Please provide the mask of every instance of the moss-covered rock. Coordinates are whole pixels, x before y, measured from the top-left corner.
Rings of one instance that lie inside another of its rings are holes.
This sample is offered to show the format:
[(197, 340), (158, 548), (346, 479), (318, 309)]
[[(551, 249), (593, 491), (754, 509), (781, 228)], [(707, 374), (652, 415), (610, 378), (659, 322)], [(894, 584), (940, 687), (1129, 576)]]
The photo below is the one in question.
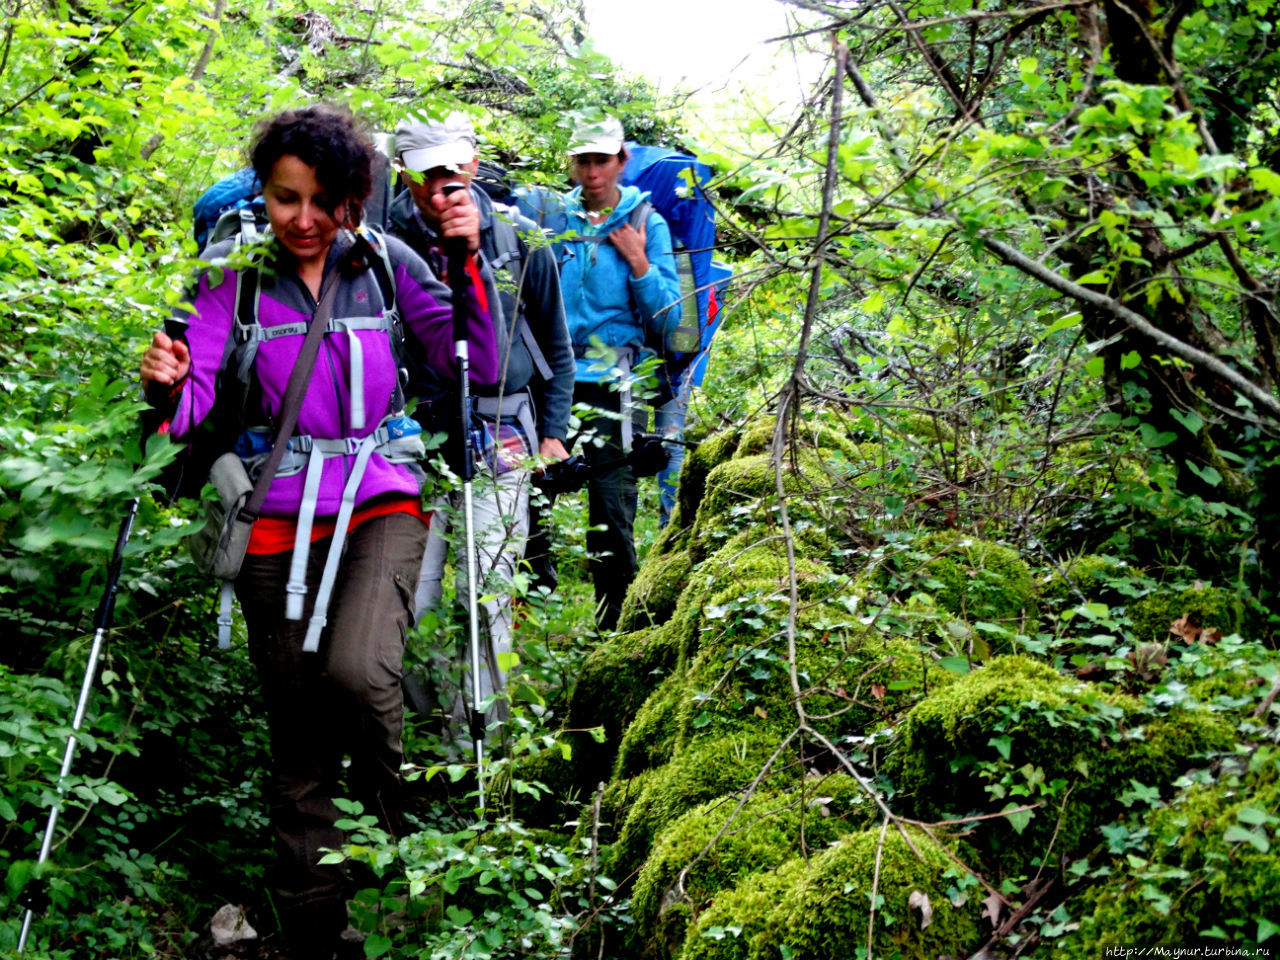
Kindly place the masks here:
[(1096, 957), (1106, 943), (1255, 946), (1280, 925), (1280, 859), (1275, 848), (1280, 841), (1280, 754), (1265, 746), (1247, 763), (1222, 775), (1217, 781), (1193, 786), (1167, 807), (1149, 814), (1146, 825), (1151, 841), (1136, 870), (1130, 857), (1114, 861), (1110, 879), (1086, 892), (1073, 907), (1079, 914), (1079, 929), (1059, 944), (1055, 956), (1070, 958)]
[[(798, 789), (787, 793), (768, 792), (755, 795), (739, 809), (737, 797), (721, 798), (699, 806), (662, 829), (633, 889), (633, 913), (641, 940), (662, 947), (662, 955), (678, 956), (691, 906), (699, 907), (719, 892), (762, 870), (772, 870), (796, 856), (822, 850), (844, 834), (866, 826), (877, 808), (853, 778), (840, 774), (818, 780), (804, 780)], [(687, 867), (679, 896), (672, 889)]]
[(801, 881), (809, 865), (802, 857), (795, 857), (777, 868), (753, 874), (734, 887), (717, 894), (710, 904), (688, 928), (680, 960), (749, 960), (755, 940), (766, 933), (779, 927), (785, 919), (784, 910), (792, 891)]
[(1133, 604), (1129, 612), (1135, 636), (1141, 641), (1165, 641), (1177, 637), (1189, 641), (1215, 633), (1227, 635), (1240, 631), (1244, 618), (1244, 606), (1239, 594), (1225, 588), (1198, 584), (1178, 592), (1162, 590), (1142, 598)]
[(636, 578), (629, 588), (623, 603), (617, 629), (624, 633), (650, 626), (662, 625), (668, 621), (674, 613), (680, 594), (687, 585), (693, 563), (687, 550), (658, 555), (651, 550), (638, 570)]
[[(932, 659), (919, 652), (914, 642), (873, 632), (843, 608), (825, 604), (804, 609), (797, 622), (795, 649), (797, 673), (807, 716), (829, 739), (865, 734), (951, 678)], [(676, 715), (678, 747), (736, 730), (770, 728), (783, 735), (798, 723), (790, 677), (789, 649), (783, 626), (786, 604), (779, 600), (762, 615), (751, 609), (745, 620), (767, 622), (760, 631), (743, 622), (741, 634), (733, 638), (730, 629), (705, 646), (690, 667)]]
[(1231, 740), (1231, 727), (1207, 710), (1183, 710), (1169, 717), (1149, 717), (1138, 700), (1081, 684), (1028, 657), (1002, 657), (928, 696), (908, 713), (885, 768), (900, 790), (900, 800), (921, 819), (935, 820), (974, 813), (988, 814), (1027, 804), (1041, 804), (1039, 811), (985, 821), (972, 835), (973, 844), (989, 852), (1000, 866), (1015, 872), (1052, 850), (1060, 853), (1078, 848), (1087, 831), (1104, 822), (1116, 809), (1118, 795), (1133, 778), (1148, 787), (1166, 787), (1201, 753), (1224, 748)]
[[(829, 458), (833, 452), (848, 460), (860, 459), (856, 443), (846, 434), (819, 420), (801, 419), (795, 432), (788, 435), (788, 446), (800, 450), (809, 449), (818, 451), (824, 458)], [(734, 454), (734, 459), (770, 453), (777, 420), (771, 417), (751, 425), (743, 435)]]
[[(644, 787), (626, 815), (616, 849), (615, 872), (626, 875), (639, 868), (648, 855), (655, 835), (660, 828), (702, 803), (735, 793), (754, 781), (781, 743), (781, 739), (769, 734), (749, 731), (702, 742), (677, 754), (671, 762), (647, 775)], [(778, 788), (795, 782), (800, 777), (795, 766), (788, 766), (788, 756), (773, 764), (773, 772), (760, 784), (764, 788)]]
[[(871, 934), (871, 956), (899, 957), (905, 960), (933, 960), (941, 956), (967, 956), (983, 942), (984, 932), (979, 898), (972, 897), (956, 908), (947, 895), (947, 871), (961, 872), (954, 858), (925, 832), (906, 827), (906, 835), (892, 827), (851, 833), (811, 861), (809, 868), (785, 895), (779, 912), (781, 922), (753, 938), (750, 960), (781, 960), (783, 946), (791, 948), (790, 956), (812, 960), (849, 960), (867, 947), (872, 897), (880, 904)], [(922, 923), (921, 896), (927, 898), (931, 919), (927, 926)]]
[[(604, 726), (610, 751), (615, 751), (624, 730), (653, 689), (674, 669), (679, 657), (679, 647), (672, 630), (666, 626), (649, 628), (617, 636), (595, 648), (585, 660), (570, 699), (567, 720), (569, 728), (578, 729)], [(605, 766), (613, 764), (611, 754)]]
[(994, 624), (996, 629), (979, 627), (976, 635), (984, 639), (975, 653), (982, 659), (987, 652), (1009, 652), (1011, 635), (1028, 631), (1027, 620), (1034, 617), (1035, 583), (1030, 568), (1013, 549), (1003, 545), (973, 538), (956, 531), (938, 531), (919, 538), (910, 549), (894, 556), (891, 566), (877, 566), (866, 582), (867, 586), (893, 589), (898, 592), (921, 591), (955, 618), (969, 624)]
[[(692, 532), (691, 555), (696, 563), (721, 547), (726, 540), (743, 527), (767, 517), (778, 502), (778, 490), (774, 464), (768, 455), (756, 455), (728, 461), (717, 466), (706, 476), (705, 491)], [(794, 458), (786, 457), (781, 466), (784, 492), (790, 497), (789, 506), (799, 518), (804, 511), (799, 509), (801, 495), (814, 493), (828, 486), (824, 462), (812, 453), (805, 452)]]
[(683, 673), (668, 677), (651, 693), (623, 734), (613, 772), (614, 777), (629, 777), (668, 763), (674, 755), (680, 732), (678, 719), (683, 702), (691, 696), (688, 679)]
[[(707, 477), (713, 469), (731, 458), (741, 437), (740, 430), (732, 429), (719, 432), (708, 437), (686, 455), (679, 478), (676, 507), (681, 523), (686, 527), (691, 526), (695, 519), (704, 494)], [(675, 515), (668, 527), (675, 527)]]
[(1114, 557), (1094, 554), (1086, 554), (1065, 560), (1060, 567), (1054, 566), (1049, 569), (1040, 592), (1042, 596), (1069, 605), (1076, 605), (1083, 597), (1086, 602), (1101, 602), (1113, 605), (1123, 601), (1123, 594), (1116, 589), (1116, 585), (1137, 577), (1140, 573), (1123, 561)]

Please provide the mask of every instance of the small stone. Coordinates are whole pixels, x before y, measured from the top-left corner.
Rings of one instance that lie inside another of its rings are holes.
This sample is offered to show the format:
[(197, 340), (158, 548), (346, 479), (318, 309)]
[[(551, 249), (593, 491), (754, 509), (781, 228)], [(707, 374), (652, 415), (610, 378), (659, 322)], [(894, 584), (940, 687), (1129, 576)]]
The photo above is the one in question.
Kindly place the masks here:
[(249, 924), (241, 907), (225, 903), (215, 914), (210, 925), (212, 936), (216, 946), (223, 947), (242, 941), (257, 939), (258, 934)]

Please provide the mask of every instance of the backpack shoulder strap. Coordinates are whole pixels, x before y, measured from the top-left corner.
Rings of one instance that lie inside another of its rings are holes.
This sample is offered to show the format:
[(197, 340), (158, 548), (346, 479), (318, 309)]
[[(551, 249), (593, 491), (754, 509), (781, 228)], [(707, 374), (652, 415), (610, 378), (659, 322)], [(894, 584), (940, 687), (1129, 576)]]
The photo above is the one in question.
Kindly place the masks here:
[(629, 222), (633, 229), (639, 230), (642, 225), (647, 224), (649, 217), (655, 210), (654, 206), (649, 200), (644, 200), (639, 203), (633, 209), (629, 217)]
[(516, 289), (519, 306), (514, 319), (515, 335), (519, 337), (528, 352), (540, 378), (545, 381), (551, 381), (553, 372), (528, 323), (522, 289), (524, 277), (527, 248), (517, 232), (517, 224), (530, 230), (537, 230), (536, 224), (521, 216), (516, 208), (495, 204), (494, 214), (491, 218), (495, 255), (490, 264), (493, 270), (506, 269)]

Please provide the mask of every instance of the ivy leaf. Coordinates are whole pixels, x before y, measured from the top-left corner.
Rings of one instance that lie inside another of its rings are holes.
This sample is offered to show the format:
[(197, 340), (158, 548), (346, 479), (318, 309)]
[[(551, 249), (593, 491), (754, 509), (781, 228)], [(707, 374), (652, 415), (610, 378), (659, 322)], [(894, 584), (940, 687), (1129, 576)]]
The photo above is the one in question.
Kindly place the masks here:
[(1187, 411), (1186, 413), (1176, 409), (1169, 409), (1170, 416), (1184, 427), (1188, 432), (1194, 436), (1199, 434), (1204, 424), (1203, 418), (1194, 410)]
[(1270, 843), (1265, 833), (1253, 830), (1237, 825), (1233, 825), (1226, 830), (1223, 837), (1224, 841), (1228, 843), (1248, 843), (1261, 853), (1266, 854), (1270, 849)]
[(1176, 435), (1167, 431), (1159, 431), (1152, 425), (1148, 423), (1141, 423), (1138, 428), (1143, 444), (1152, 449), (1156, 449), (1166, 446), (1176, 439)]
[(393, 942), (387, 935), (375, 932), (368, 935), (363, 944), (365, 958), (375, 958), (386, 954), (393, 947)]
[(1265, 918), (1259, 920), (1255, 939), (1260, 944), (1277, 933), (1280, 933), (1280, 924)]
[(1218, 486), (1223, 479), (1222, 475), (1217, 469), (1212, 466), (1201, 467), (1189, 460), (1185, 460), (1184, 463), (1188, 469), (1208, 485), (1214, 487)]
[(1033, 817), (1033, 811), (1025, 809), (1019, 809), (1022, 805), (1011, 801), (1004, 809), (1005, 815), (1011, 826), (1018, 835), (1022, 834)]

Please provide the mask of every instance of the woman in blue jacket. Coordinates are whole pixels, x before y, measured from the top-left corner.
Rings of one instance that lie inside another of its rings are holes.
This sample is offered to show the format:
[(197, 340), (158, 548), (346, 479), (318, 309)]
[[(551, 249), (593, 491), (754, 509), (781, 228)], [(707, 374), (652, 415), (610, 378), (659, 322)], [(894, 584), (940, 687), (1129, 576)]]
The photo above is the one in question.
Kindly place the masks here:
[[(617, 460), (632, 447), (632, 371), (647, 340), (661, 342), (680, 322), (679, 287), (668, 224), (655, 210), (633, 224), (633, 214), (649, 194), (618, 183), (628, 157), (621, 123), (612, 117), (576, 128), (569, 152), (577, 187), (566, 197), (569, 237), (565, 242), (561, 281), (566, 316), (577, 359), (574, 400), (601, 412), (585, 421), (586, 430), (595, 432), (583, 451), (590, 462)], [(629, 465), (597, 476), (588, 484), (590, 530), (587, 541), (601, 628), (612, 629), (617, 623), (623, 599), (638, 567), (632, 535), (638, 495)]]

